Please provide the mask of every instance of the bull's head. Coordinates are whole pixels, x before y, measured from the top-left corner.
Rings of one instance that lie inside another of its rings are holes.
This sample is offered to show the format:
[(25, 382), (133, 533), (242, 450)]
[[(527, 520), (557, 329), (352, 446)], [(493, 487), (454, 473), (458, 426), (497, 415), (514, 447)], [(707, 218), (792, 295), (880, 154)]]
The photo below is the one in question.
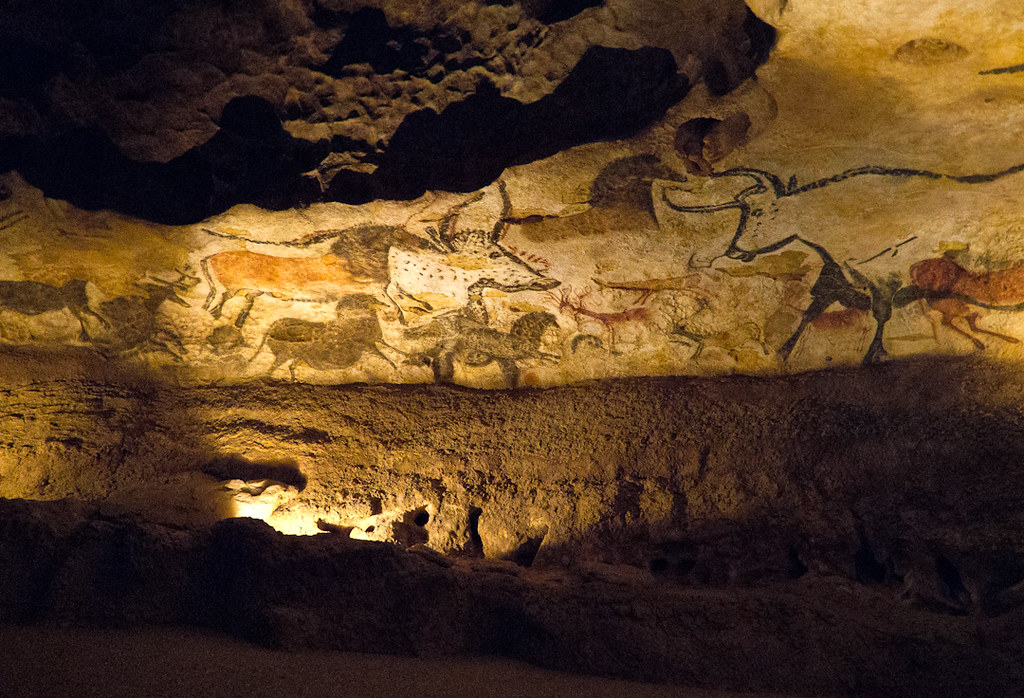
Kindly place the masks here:
[[(785, 187), (777, 177), (768, 172), (746, 168), (735, 168), (705, 177), (688, 177), (684, 183), (666, 184), (662, 191), (662, 199), (668, 208), (674, 211), (690, 214), (705, 214), (736, 210), (740, 214), (735, 230), (730, 233), (727, 240), (717, 234), (708, 232), (706, 242), (718, 250), (695, 250), (690, 264), (694, 266), (708, 266), (719, 256), (750, 262), (757, 253), (744, 248), (740, 243), (752, 222), (756, 223), (769, 214), (778, 198), (785, 195)], [(718, 223), (709, 221), (705, 224), (712, 231), (719, 230)], [(692, 263), (698, 255), (704, 255), (702, 263)], [(700, 223), (693, 223), (693, 228), (701, 228)]]
[(673, 182), (664, 186), (662, 196), (663, 200), (672, 210), (690, 213), (710, 213), (733, 209), (750, 210), (758, 205), (757, 195), (766, 194), (773, 199), (783, 194), (784, 190), (780, 181), (772, 174), (758, 170), (743, 168), (737, 168), (703, 177), (687, 177), (683, 182)]

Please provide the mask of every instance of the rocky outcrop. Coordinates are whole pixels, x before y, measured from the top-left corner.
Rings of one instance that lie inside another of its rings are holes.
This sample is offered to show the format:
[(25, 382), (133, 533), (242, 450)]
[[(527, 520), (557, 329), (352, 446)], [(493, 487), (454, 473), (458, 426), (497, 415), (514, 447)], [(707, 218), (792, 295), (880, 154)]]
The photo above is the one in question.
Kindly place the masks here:
[[(217, 8), (174, 2), (156, 9), (138, 1), (82, 12), (72, 3), (0, 10), (0, 72), (16, 75), (0, 92), (0, 171), (14, 169), (48, 195), (87, 209), (110, 209), (164, 223), (194, 223), (243, 202), (277, 210), (321, 200), (360, 204), (378, 198), (415, 198), (428, 189), (470, 191), (489, 184), (506, 168), (594, 140), (632, 135), (658, 118), (705, 75), (722, 92), (738, 85), (765, 59), (775, 34), (739, 2), (673, 7), (644, 0), (620, 0), (614, 3), (525, 4), (435, 3), (266, 2)], [(702, 22), (694, 25), (690, 15), (707, 5)], [(46, 21), (52, 12), (63, 16), (60, 24)]]
[(352, 537), (430, 547), (443, 553), (561, 566), (580, 560), (630, 565), (687, 587), (754, 587), (812, 575), (836, 576), (903, 595), (908, 603), (952, 614), (989, 613), (1014, 606), (1024, 567), (1018, 507), (1021, 416), (1015, 397), (1020, 378), (997, 365), (923, 360), (858, 371), (775, 378), (638, 380), (512, 393), (429, 387), (329, 387), (267, 382), (229, 387), (183, 388), (110, 375), (102, 384), (78, 379), (24, 382), (3, 392), (0, 491), (5, 497), (82, 498), (101, 503), (107, 515), (130, 514), (177, 527), (203, 525), (232, 514), (259, 516), (287, 532), (342, 531)]
[(1012, 694), (1020, 680), (1024, 647), (1018, 633), (1020, 610), (999, 616), (951, 616), (908, 606), (886, 590), (816, 575), (763, 588), (711, 591), (690, 589), (660, 580), (643, 570), (586, 563), (570, 569), (522, 570), (512, 564), (450, 559), (332, 534), (289, 538), (252, 519), (237, 519), (189, 532), (105, 516), (95, 509), (61, 503), (0, 502), (0, 621), (98, 625), (185, 624), (216, 628), (272, 647), (333, 649), (419, 655), (500, 654), (550, 668), (651, 681), (711, 687), (823, 694)]

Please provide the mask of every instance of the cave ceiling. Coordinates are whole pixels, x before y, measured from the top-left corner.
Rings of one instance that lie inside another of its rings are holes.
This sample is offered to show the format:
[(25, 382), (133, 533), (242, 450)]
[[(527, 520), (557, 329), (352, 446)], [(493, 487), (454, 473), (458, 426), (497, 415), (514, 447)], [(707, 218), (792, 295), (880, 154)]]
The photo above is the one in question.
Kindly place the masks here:
[(652, 0), (469, 2), (298, 0), (80, 3), (5, 3), (0, 18), (0, 338), (5, 352), (51, 351), (51, 367), (86, 362), (186, 383), (278, 379), (320, 383), (454, 383), (477, 387), (549, 386), (608, 376), (773, 374), (934, 354), (975, 355), (1019, 363), (1024, 332), (1024, 219), (1019, 204), (1024, 187), (1024, 16), (1018, 2), (884, 2)]

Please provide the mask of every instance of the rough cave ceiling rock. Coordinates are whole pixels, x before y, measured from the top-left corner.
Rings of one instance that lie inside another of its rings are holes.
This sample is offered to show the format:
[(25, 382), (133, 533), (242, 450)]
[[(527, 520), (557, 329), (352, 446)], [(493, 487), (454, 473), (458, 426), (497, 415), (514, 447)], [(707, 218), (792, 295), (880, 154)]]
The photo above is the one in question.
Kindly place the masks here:
[[(630, 135), (662, 115), (703, 74), (722, 92), (745, 80), (766, 55), (774, 33), (737, 0), (722, 5), (698, 1), (678, 9), (655, 1), (522, 4), (286, 2), (204, 4), (176, 2), (157, 9), (137, 2), (83, 10), (71, 1), (61, 23), (49, 22), (53, 7), (17, 6), (1, 17), (7, 27), (0, 68), (15, 76), (1, 91), (7, 123), (0, 122), (0, 165), (16, 169), (47, 194), (89, 209), (108, 208), (166, 223), (194, 222), (241, 202), (279, 209), (323, 199), (359, 204), (375, 198), (414, 198), (435, 187), (470, 192), (492, 182), (505, 169), (587, 141)], [(268, 112), (284, 118), (291, 140)]]
[(0, 90), (0, 146), (4, 199), (0, 206), (0, 322), (5, 343), (95, 352), (124, 369), (152, 368), (181, 381), (249, 380), (266, 376), (313, 382), (452, 382), (481, 387), (539, 386), (626, 375), (773, 373), (926, 354), (982, 353), (1019, 360), (1023, 279), (1019, 242), (1024, 87), (1019, 70), (1024, 20), (1016, 3), (868, 3), (855, 9), (828, 2), (681, 3), (652, 0), (558, 3), (324, 2), (132, 4), (88, 12), (71, 3), (59, 17), (28, 3), (3, 9), (5, 83)]

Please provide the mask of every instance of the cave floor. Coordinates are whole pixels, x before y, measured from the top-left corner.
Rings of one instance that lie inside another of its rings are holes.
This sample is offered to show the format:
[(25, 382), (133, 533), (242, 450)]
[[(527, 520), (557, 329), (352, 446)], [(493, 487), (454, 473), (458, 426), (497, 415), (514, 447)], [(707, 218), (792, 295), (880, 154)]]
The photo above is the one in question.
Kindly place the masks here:
[(4, 659), (0, 664), (0, 695), (13, 698), (72, 696), (76, 698), (138, 696), (304, 696), (336, 695), (348, 698), (405, 695), (452, 698), (584, 696), (592, 698), (614, 697), (745, 698), (783, 694), (743, 693), (655, 685), (549, 671), (504, 658), (416, 658), (343, 652), (270, 650), (202, 630), (176, 628), (88, 629), (80, 628), (0, 625), (0, 643), (4, 648)]

